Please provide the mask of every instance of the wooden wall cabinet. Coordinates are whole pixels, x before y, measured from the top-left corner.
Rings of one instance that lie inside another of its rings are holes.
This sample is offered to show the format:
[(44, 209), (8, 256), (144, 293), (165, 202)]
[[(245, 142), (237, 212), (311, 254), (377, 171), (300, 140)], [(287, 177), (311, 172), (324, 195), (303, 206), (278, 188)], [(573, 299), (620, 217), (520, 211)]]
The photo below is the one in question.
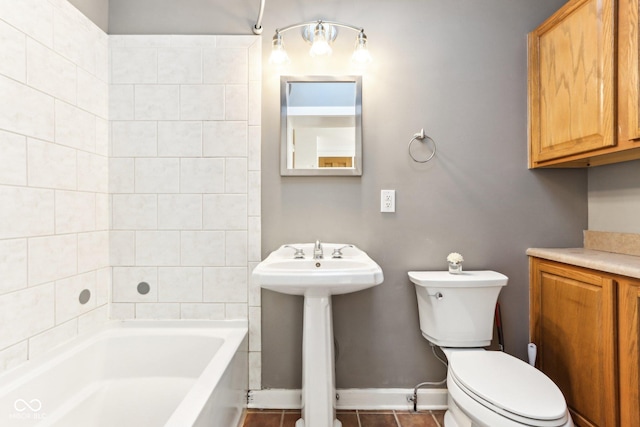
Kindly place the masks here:
[(640, 285), (640, 280), (619, 276), (532, 257), (530, 261), (530, 329), (531, 339), (538, 347), (537, 367), (557, 384), (564, 394), (575, 424), (581, 427), (623, 427), (640, 425), (640, 406), (638, 391)]
[(529, 167), (578, 167), (595, 166), (640, 158), (640, 124), (638, 88), (638, 0), (571, 0), (529, 35), (528, 90), (529, 94)]

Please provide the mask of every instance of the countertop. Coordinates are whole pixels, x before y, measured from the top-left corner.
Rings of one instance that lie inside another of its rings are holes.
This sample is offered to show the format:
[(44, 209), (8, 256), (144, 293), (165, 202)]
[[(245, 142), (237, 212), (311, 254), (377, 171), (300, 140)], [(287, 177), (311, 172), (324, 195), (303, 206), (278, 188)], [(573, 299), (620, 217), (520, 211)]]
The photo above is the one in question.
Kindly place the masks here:
[(578, 248), (531, 248), (526, 251), (527, 255), (549, 260), (615, 274), (640, 279), (640, 256), (621, 254), (590, 249)]

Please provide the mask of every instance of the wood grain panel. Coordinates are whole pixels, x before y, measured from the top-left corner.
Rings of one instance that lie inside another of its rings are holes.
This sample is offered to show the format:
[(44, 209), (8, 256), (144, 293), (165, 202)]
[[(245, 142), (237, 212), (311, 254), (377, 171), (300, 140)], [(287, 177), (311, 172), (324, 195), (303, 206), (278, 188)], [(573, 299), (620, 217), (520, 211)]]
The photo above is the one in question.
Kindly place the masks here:
[(537, 163), (615, 145), (614, 110), (615, 77), (614, 72), (615, 33), (614, 28), (615, 0), (571, 0), (537, 29), (529, 35), (529, 111), (530, 167), (535, 167)]
[(552, 262), (533, 259), (531, 272), (531, 311), (532, 315), (531, 330), (532, 340), (538, 345), (538, 367), (556, 383), (564, 394), (576, 424), (582, 426), (617, 426), (617, 403), (615, 313), (615, 287), (612, 279), (603, 277), (588, 270)]
[(619, 346), (618, 350), (619, 360), (620, 388), (620, 426), (640, 426), (640, 377), (639, 373), (640, 359), (640, 281), (621, 280), (619, 284), (618, 301), (618, 332)]

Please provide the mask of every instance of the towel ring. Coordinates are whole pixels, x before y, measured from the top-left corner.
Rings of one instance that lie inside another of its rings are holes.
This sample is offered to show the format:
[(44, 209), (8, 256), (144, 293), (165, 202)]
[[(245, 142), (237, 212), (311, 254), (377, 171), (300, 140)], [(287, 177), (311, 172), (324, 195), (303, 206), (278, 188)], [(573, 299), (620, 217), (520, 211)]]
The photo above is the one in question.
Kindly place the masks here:
[[(431, 160), (435, 156), (436, 152), (436, 144), (434, 140), (430, 137), (424, 133), (424, 129), (421, 129), (419, 133), (414, 134), (413, 138), (409, 141), (408, 148), (409, 155), (413, 161), (420, 163), (425, 163)], [(411, 150), (412, 143), (417, 140), (423, 141), (424, 139), (430, 140), (433, 145), (433, 150), (430, 156), (423, 160), (416, 159)]]

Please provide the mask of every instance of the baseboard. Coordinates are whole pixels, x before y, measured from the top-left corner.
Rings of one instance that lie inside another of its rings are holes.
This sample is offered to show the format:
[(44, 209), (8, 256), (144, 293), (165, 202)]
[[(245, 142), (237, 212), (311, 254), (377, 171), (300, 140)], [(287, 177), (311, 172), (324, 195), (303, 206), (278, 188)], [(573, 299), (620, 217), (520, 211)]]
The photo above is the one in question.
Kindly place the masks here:
[[(407, 399), (413, 395), (413, 389), (395, 389), (340, 389), (336, 391), (339, 397), (337, 403), (337, 409), (382, 410), (386, 409), (401, 410), (413, 410), (413, 403)], [(301, 390), (297, 389), (264, 389), (249, 391), (248, 407), (258, 409), (300, 409), (301, 403)], [(422, 410), (438, 410), (447, 408), (447, 389), (419, 389), (418, 394), (418, 402), (417, 409)]]

